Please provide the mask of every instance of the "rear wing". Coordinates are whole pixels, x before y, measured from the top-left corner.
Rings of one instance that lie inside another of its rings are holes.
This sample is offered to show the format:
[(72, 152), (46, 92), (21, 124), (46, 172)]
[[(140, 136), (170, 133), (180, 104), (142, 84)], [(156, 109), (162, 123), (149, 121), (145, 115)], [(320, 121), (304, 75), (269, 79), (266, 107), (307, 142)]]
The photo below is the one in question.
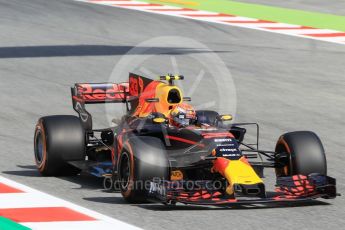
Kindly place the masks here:
[(80, 101), (85, 104), (102, 103), (125, 103), (128, 91), (128, 83), (117, 84), (115, 83), (76, 83), (72, 91), (72, 97), (74, 101)]
[(78, 113), (82, 121), (83, 125), (86, 130), (92, 130), (92, 117), (90, 113), (85, 109), (85, 104), (108, 103), (127, 103), (130, 97), (128, 93), (129, 91), (128, 83), (119, 83), (121, 84), (113, 83), (76, 83), (71, 89), (72, 101), (74, 110)]
[(113, 103), (126, 103), (127, 112), (131, 115), (138, 105), (138, 99), (141, 94), (144, 90), (148, 84), (150, 84), (153, 80), (133, 73), (129, 73), (129, 77), (128, 82), (122, 83), (76, 83), (71, 89), (72, 101), (74, 110), (78, 113), (81, 120), (86, 131), (92, 131), (92, 117), (90, 113), (86, 110), (85, 105), (88, 104)]

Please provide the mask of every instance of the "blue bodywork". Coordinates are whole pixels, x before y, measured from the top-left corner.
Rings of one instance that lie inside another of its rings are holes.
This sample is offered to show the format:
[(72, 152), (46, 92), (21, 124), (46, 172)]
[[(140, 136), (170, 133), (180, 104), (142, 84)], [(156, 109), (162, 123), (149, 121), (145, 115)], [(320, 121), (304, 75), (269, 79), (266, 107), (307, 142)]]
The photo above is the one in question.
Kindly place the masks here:
[(112, 174), (112, 162), (110, 161), (106, 161), (102, 162), (99, 162), (89, 167), (89, 173), (97, 177), (104, 177), (104, 175), (109, 174), (107, 175)]

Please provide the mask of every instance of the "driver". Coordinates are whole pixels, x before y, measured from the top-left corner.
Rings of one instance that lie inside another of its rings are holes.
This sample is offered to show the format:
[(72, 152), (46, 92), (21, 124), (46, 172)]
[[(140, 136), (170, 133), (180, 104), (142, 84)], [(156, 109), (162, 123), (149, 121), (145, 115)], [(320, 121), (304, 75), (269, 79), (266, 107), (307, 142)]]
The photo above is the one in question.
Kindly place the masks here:
[(194, 124), (196, 120), (196, 113), (194, 109), (191, 105), (185, 103), (181, 103), (181, 104), (175, 106), (175, 108), (171, 109), (169, 121), (170, 119), (170, 124), (177, 127), (185, 127)]

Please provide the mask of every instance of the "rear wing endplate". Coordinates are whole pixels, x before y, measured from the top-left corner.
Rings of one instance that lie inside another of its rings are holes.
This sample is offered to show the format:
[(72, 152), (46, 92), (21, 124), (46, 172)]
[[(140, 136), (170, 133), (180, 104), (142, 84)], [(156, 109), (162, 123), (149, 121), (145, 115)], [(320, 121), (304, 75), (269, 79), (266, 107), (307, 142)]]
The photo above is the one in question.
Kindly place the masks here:
[(76, 83), (71, 89), (72, 101), (74, 110), (78, 113), (83, 125), (86, 130), (92, 130), (92, 117), (90, 113), (85, 109), (85, 104), (110, 103), (127, 103), (129, 98), (128, 94), (129, 90), (128, 83), (119, 83), (121, 84), (113, 83)]

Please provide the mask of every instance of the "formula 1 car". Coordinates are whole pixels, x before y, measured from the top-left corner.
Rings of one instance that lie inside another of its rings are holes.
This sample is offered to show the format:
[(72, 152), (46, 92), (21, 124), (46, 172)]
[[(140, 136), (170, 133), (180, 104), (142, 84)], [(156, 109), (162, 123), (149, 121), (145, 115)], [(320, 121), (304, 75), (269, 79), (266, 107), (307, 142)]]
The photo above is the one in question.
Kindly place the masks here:
[[(226, 205), (250, 203), (305, 201), (320, 198), (333, 198), (337, 196), (335, 179), (327, 175), (326, 157), (322, 143), (315, 133), (308, 131), (301, 131), (286, 133), (279, 137), (274, 151), (261, 150), (258, 146), (259, 126), (255, 123), (232, 123), (232, 116), (227, 114), (220, 115), (216, 111), (206, 110), (196, 110), (194, 119), (190, 119), (188, 124), (183, 126), (172, 125), (170, 114), (175, 107), (192, 100), (183, 96), (181, 89), (173, 83), (177, 80), (183, 80), (184, 76), (176, 75), (160, 76), (159, 80), (153, 80), (130, 72), (128, 83), (77, 83), (71, 89), (73, 107), (79, 116), (63, 115), (48, 116), (40, 118), (36, 126), (34, 138), (34, 152), (38, 171), (45, 176), (78, 175), (82, 170), (95, 176), (108, 178), (117, 183), (125, 200), (132, 203), (143, 202), (160, 202), (166, 204), (182, 203), (200, 205)], [(96, 103), (124, 103), (128, 112), (119, 119), (114, 119), (115, 127), (103, 129), (92, 129), (92, 115), (86, 110), (86, 105)], [(276, 173), (276, 187), (274, 192), (267, 192), (263, 179), (263, 168), (274, 168)], [(245, 137), (248, 126), (254, 126), (256, 131), (256, 144), (245, 143)], [(187, 119), (182, 113), (178, 118)]]

